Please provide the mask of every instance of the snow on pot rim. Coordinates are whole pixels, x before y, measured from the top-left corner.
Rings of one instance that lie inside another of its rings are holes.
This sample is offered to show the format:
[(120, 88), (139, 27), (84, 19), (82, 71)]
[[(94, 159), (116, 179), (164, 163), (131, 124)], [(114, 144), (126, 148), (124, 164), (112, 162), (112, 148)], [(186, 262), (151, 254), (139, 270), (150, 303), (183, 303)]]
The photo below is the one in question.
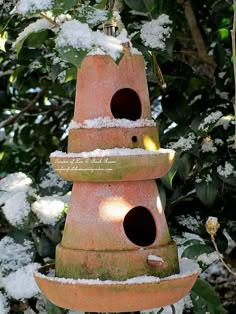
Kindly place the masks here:
[(54, 265), (47, 265), (40, 268), (34, 275), (36, 281), (44, 295), (52, 302), (60, 306), (74, 310), (93, 311), (113, 312), (137, 310), (141, 310), (165, 306), (176, 302), (186, 295), (191, 289), (195, 282), (199, 272), (199, 268), (198, 264), (185, 258), (180, 260), (180, 273), (172, 275), (167, 277), (161, 278), (153, 276), (140, 276), (121, 281), (104, 280), (96, 279), (84, 279), (80, 278), (76, 279), (64, 278), (55, 277)]
[(158, 178), (164, 176), (169, 170), (174, 160), (175, 154), (173, 150), (169, 149), (147, 150), (139, 148), (113, 148), (111, 149), (97, 149), (93, 151), (77, 153), (66, 153), (58, 151), (51, 154), (50, 157), (52, 164), (56, 172), (65, 179), (69, 181), (97, 182), (147, 180)]

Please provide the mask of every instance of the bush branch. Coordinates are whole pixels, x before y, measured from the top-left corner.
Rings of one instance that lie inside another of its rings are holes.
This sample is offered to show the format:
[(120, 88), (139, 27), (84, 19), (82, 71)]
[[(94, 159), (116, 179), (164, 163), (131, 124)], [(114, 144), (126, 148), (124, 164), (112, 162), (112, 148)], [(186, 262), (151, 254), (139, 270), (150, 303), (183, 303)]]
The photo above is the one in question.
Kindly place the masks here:
[(235, 127), (234, 141), (233, 148), (236, 149), (236, 46), (235, 41), (236, 25), (236, 0), (234, 0), (233, 4), (234, 6), (234, 12), (233, 25), (233, 29), (231, 30), (232, 46), (233, 61), (234, 79), (235, 96), (233, 102), (234, 111)]
[(9, 125), (13, 123), (20, 118), (23, 114), (31, 109), (36, 103), (42, 95), (44, 93), (44, 89), (42, 88), (37, 94), (32, 101), (17, 114), (10, 117), (4, 121), (0, 123), (0, 128), (2, 128)]
[(192, 37), (197, 49), (199, 58), (206, 63), (210, 65), (215, 69), (216, 68), (216, 64), (212, 57), (209, 56), (207, 50), (206, 46), (201, 33), (199, 29), (198, 25), (190, 0), (188, 0), (184, 2), (179, 0), (178, 2), (183, 4), (184, 8), (185, 14)]
[(218, 247), (216, 243), (214, 235), (211, 235), (211, 240), (214, 246), (216, 252), (220, 260), (224, 266), (228, 271), (230, 273), (234, 276), (236, 277), (236, 272), (233, 271), (224, 261), (218, 249)]

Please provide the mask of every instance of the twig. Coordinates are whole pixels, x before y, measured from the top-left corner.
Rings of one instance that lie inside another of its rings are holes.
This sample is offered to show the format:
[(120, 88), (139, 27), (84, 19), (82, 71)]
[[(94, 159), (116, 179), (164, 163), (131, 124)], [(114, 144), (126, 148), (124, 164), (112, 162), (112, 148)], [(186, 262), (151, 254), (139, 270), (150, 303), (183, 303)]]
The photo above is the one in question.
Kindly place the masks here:
[(44, 13), (40, 13), (40, 16), (47, 20), (47, 21), (55, 27), (59, 27), (60, 26), (57, 22), (53, 20), (45, 14)]
[(233, 4), (234, 8), (233, 28), (231, 31), (232, 44), (233, 60), (234, 79), (235, 91), (235, 95), (233, 103), (234, 111), (235, 124), (235, 128), (234, 141), (233, 148), (236, 149), (236, 46), (235, 41), (236, 23), (236, 0), (234, 0)]
[(173, 304), (170, 305), (172, 310), (172, 314), (176, 314), (176, 312), (175, 308)]
[(216, 243), (214, 235), (211, 235), (211, 240), (214, 246), (216, 252), (220, 260), (224, 266), (232, 275), (236, 277), (236, 272), (233, 271), (224, 261), (218, 249), (218, 247)]
[(37, 94), (32, 101), (17, 114), (13, 116), (10, 117), (4, 121), (0, 123), (0, 128), (2, 128), (13, 123), (17, 120), (18, 120), (20, 116), (21, 116), (26, 112), (30, 110), (35, 104), (37, 102), (44, 92), (44, 88), (42, 88)]
[(201, 33), (199, 29), (198, 25), (190, 0), (186, 0), (188, 1), (179, 1), (179, 3), (183, 3), (185, 14), (188, 24), (190, 30), (192, 35), (192, 37), (197, 49), (199, 58), (206, 63), (210, 65), (215, 69), (216, 68), (216, 64), (212, 57), (208, 55), (206, 46)]
[(164, 77), (157, 61), (155, 52), (153, 50), (152, 52), (153, 69), (153, 73), (155, 78), (160, 81), (160, 87), (163, 89), (165, 89), (167, 85), (166, 84)]

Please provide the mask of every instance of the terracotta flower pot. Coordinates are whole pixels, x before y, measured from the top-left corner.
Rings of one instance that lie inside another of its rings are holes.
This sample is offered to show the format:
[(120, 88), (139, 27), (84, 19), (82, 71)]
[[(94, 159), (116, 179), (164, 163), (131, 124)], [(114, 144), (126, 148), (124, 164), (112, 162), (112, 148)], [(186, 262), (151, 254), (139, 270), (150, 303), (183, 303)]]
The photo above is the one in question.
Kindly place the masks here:
[[(160, 149), (157, 129), (151, 119), (150, 105), (143, 56), (126, 53), (118, 65), (108, 56), (88, 56), (84, 60), (78, 74), (74, 117), (69, 129), (68, 153), (55, 152), (51, 156), (51, 161), (57, 173), (66, 179), (74, 182), (62, 241), (57, 247), (56, 254), (55, 277), (51, 278), (39, 273), (35, 275), (36, 280), (45, 295), (53, 302), (64, 307), (77, 310), (100, 312), (112, 312), (133, 311), (162, 306), (175, 302), (181, 298), (191, 289), (197, 276), (197, 269), (179, 275), (179, 264), (176, 245), (170, 236), (155, 179), (164, 176), (172, 165), (175, 153), (171, 150)], [(138, 281), (139, 276), (146, 276)], [(169, 277), (174, 274), (178, 277)], [(99, 282), (92, 281), (98, 278)], [(150, 283), (150, 278), (154, 278)]]

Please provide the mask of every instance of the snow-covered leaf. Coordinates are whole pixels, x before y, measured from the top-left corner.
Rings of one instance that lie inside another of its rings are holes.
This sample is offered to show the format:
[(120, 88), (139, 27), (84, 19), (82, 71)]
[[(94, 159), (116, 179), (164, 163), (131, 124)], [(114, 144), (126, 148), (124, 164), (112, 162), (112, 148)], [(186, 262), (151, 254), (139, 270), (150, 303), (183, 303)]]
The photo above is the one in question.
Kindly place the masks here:
[(12, 236), (6, 236), (1, 239), (0, 244), (0, 277), (4, 277), (10, 273), (15, 271), (19, 268), (28, 264), (32, 262), (34, 258), (35, 252), (33, 242), (27, 239), (21, 232), (17, 231), (12, 234)]
[(38, 294), (39, 293), (39, 289), (34, 279), (33, 275), (34, 271), (40, 267), (40, 264), (36, 263), (32, 263), (18, 269), (17, 271), (12, 273), (6, 277), (4, 277), (2, 281), (3, 285), (3, 286), (8, 294), (9, 295), (13, 298), (17, 300), (24, 300), (28, 298), (30, 298)]
[(57, 49), (62, 58), (66, 61), (72, 64), (78, 68), (81, 64), (84, 58), (85, 58), (89, 51), (84, 49), (85, 50), (73, 48), (72, 46), (65, 46), (67, 47), (63, 47), (57, 48)]
[(52, 11), (55, 16), (59, 15), (65, 12), (66, 11), (70, 10), (72, 8), (77, 4), (78, 4), (78, 0), (54, 0), (53, 3), (52, 7)]
[[(51, 24), (45, 19), (38, 19), (37, 21), (30, 24), (21, 32), (16, 40), (13, 44), (16, 50), (18, 55), (19, 55), (20, 52), (24, 43), (29, 36), (33, 34), (36, 34), (36, 36), (31, 37), (31, 43), (38, 43), (44, 39), (47, 34), (44, 31), (51, 28)], [(37, 36), (39, 36), (39, 38), (37, 41)]]

